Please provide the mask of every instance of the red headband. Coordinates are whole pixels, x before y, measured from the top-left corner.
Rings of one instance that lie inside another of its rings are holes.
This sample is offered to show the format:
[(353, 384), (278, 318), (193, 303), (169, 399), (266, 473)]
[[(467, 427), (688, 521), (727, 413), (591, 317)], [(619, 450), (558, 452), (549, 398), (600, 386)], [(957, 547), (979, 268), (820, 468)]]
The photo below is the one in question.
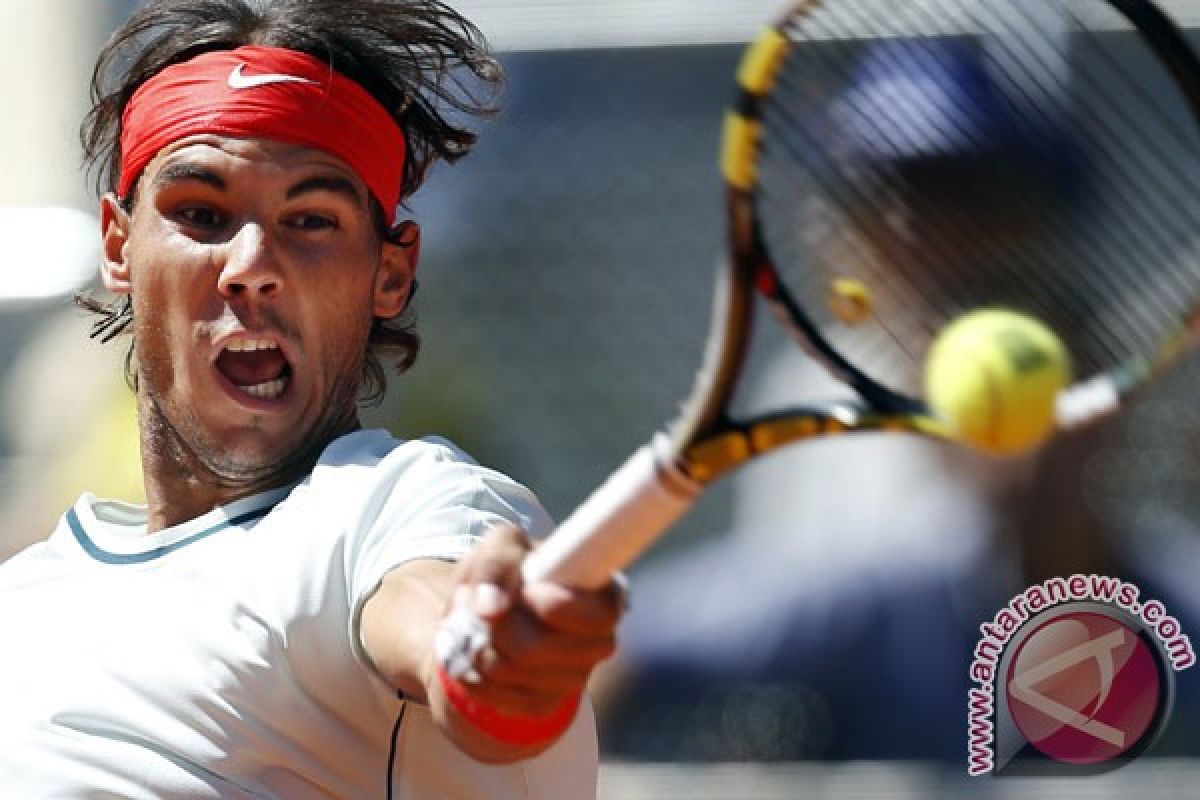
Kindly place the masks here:
[(320, 149), (343, 160), (364, 181), (390, 220), (400, 200), (406, 150), (405, 134), (385, 108), (357, 83), (333, 70), (331, 66), (307, 54), (280, 48), (247, 46), (232, 50), (208, 52), (189, 61), (166, 68), (139, 87), (127, 105), (122, 120), (121, 150), (122, 158), (118, 195), (125, 198), (146, 166), (162, 148), (193, 134), (205, 133), (272, 140)]

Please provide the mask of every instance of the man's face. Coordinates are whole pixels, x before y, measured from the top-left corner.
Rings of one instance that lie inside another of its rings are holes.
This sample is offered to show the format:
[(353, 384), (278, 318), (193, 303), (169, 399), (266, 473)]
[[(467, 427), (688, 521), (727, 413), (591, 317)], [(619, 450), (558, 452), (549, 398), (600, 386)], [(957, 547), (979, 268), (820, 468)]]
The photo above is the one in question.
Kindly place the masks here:
[(132, 295), (143, 424), (155, 425), (219, 476), (234, 481), (261, 479), (304, 457), (356, 424), (356, 401), (368, 334), (374, 317), (392, 317), (404, 308), (414, 267), (407, 251), (381, 241), (371, 215), (365, 183), (340, 160), (319, 150), (269, 141), (196, 134), (162, 150), (141, 175), (133, 213), (125, 215), (110, 196), (104, 203), (106, 282), (111, 290)]

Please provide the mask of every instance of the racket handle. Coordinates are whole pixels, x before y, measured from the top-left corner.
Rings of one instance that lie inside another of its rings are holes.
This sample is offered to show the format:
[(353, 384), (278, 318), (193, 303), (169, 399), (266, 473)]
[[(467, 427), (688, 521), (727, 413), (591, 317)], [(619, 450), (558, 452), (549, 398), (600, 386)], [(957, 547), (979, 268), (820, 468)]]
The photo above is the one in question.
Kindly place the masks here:
[(678, 468), (669, 454), (665, 436), (660, 434), (654, 441), (640, 448), (578, 507), (524, 562), (522, 572), (526, 582), (548, 581), (577, 588), (600, 588), (610, 581), (614, 573), (629, 565), (692, 506), (701, 491), (701, 486)]

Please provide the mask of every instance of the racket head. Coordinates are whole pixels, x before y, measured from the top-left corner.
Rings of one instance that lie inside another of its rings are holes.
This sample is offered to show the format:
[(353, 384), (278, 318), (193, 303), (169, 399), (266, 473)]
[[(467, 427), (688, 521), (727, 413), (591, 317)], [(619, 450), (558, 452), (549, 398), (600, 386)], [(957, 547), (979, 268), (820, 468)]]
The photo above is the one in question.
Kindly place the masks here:
[(930, 416), (924, 398), (925, 363), (933, 340), (951, 321), (980, 308), (1012, 309), (1047, 324), (1067, 346), (1074, 382), (1060, 394), (1088, 413), (1104, 411), (1190, 347), (1200, 292), (1200, 212), (1191, 207), (1200, 178), (1200, 137), (1196, 129), (1200, 67), (1181, 33), (1157, 7), (1143, 0), (886, 0), (836, 0), (795, 4), (747, 50), (739, 75), (739, 93), (725, 123), (722, 164), (727, 186), (734, 277), (757, 288), (795, 339), (862, 398), (869, 411), (850, 426), (906, 428), (950, 436), (950, 428)]

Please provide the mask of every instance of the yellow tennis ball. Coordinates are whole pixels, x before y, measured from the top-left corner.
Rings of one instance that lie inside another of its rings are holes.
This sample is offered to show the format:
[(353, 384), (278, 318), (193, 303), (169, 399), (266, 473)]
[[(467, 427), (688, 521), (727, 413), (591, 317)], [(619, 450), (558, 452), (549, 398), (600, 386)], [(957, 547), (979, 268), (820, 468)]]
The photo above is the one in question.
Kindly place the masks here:
[(1072, 380), (1068, 351), (1052, 330), (1038, 320), (1013, 311), (994, 309), (971, 312), (950, 323), (935, 339), (926, 360), (925, 387), (928, 406), (949, 424), (956, 435), (967, 443), (994, 454), (1014, 454), (1041, 443), (1054, 428), (1056, 395)]

